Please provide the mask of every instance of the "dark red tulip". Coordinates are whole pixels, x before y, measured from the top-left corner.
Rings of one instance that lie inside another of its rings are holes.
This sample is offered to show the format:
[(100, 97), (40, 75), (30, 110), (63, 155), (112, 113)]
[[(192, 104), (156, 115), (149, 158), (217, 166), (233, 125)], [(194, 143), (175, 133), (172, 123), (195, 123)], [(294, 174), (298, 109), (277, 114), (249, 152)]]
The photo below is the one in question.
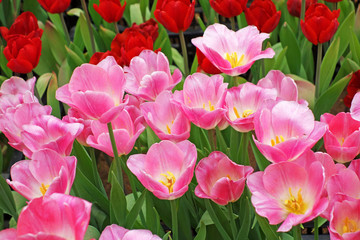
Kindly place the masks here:
[(71, 0), (38, 0), (39, 3), (47, 12), (52, 13), (61, 13), (63, 12), (70, 6)]
[(196, 53), (198, 61), (198, 66), (197, 71), (199, 72), (204, 71), (205, 73), (212, 74), (219, 74), (222, 72), (212, 64), (198, 48), (196, 48)]
[[(287, 0), (287, 8), (290, 14), (293, 16), (300, 18), (301, 10), (301, 4), (302, 0)], [(316, 0), (306, 0), (305, 9), (306, 10), (308, 9), (311, 4), (315, 4), (318, 1)]]
[(245, 9), (248, 0), (210, 0), (210, 4), (213, 9), (220, 15), (228, 18), (240, 15)]
[(351, 107), (351, 103), (355, 94), (360, 90), (360, 69), (352, 74), (352, 77), (347, 87), (347, 94), (344, 99), (344, 104), (348, 107), (350, 108)]
[(276, 7), (272, 0), (254, 0), (251, 4), (249, 8), (245, 9), (245, 15), (248, 25), (255, 25), (259, 30), (261, 32), (269, 33), (273, 31), (279, 23), (281, 15), (281, 11), (276, 11)]
[(120, 0), (100, 0), (100, 1), (99, 5), (95, 4), (93, 4), (95, 11), (99, 13), (104, 20), (109, 23), (118, 22), (122, 17), (126, 6), (126, 2), (125, 1), (123, 6), (121, 6)]

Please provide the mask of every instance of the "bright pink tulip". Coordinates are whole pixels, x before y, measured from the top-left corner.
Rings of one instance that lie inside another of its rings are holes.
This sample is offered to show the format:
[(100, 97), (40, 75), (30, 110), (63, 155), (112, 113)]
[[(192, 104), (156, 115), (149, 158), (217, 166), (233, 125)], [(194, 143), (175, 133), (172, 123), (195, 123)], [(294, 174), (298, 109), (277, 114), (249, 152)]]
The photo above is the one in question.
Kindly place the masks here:
[(305, 168), (292, 162), (282, 162), (284, 163), (273, 164), (267, 167), (264, 172), (257, 172), (249, 176), (247, 183), (252, 195), (251, 201), (254, 206), (256, 211), (259, 215), (267, 218), (272, 225), (282, 223), (278, 230), (280, 232), (288, 232), (293, 226), (310, 221), (316, 217), (327, 208), (328, 202), (327, 197), (322, 197), (322, 193), (325, 181), (324, 176), (324, 171), (321, 163), (316, 162)]
[(16, 240), (17, 238), (17, 230), (13, 228), (8, 228), (10, 229), (5, 229), (1, 231), (0, 232), (0, 239), (5, 240)]
[(73, 182), (75, 177), (77, 157), (63, 157), (54, 151), (49, 149), (45, 149), (35, 153), (32, 156), (32, 160), (25, 160), (15, 163), (11, 168), (10, 173), (12, 181), (7, 180), (8, 184), (16, 191), (29, 200), (47, 195), (51, 195), (53, 193), (58, 193), (69, 194)]
[(262, 51), (262, 44), (265, 39), (269, 38), (269, 34), (263, 33), (259, 33), (259, 30), (254, 26), (249, 26), (241, 29), (236, 32), (228, 29), (225, 25), (217, 24), (213, 24), (205, 30), (203, 37), (200, 37), (192, 39), (192, 43), (207, 57), (212, 64), (225, 74), (233, 76), (239, 75), (247, 72), (255, 61), (264, 58), (272, 58), (275, 54), (274, 50), (270, 48)]
[(190, 121), (186, 117), (181, 110), (179, 106), (171, 102), (172, 95), (170, 91), (164, 91), (156, 98), (155, 102), (146, 102), (141, 105), (141, 110), (146, 122), (152, 129), (158, 137), (162, 140), (169, 140), (177, 142), (185, 140), (189, 138), (190, 134)]
[(270, 161), (276, 163), (295, 160), (297, 158), (308, 149), (314, 146), (319, 139), (323, 136), (327, 128), (326, 124), (315, 121), (314, 116), (310, 109), (306, 106), (293, 101), (281, 101), (275, 103), (269, 104), (265, 107), (256, 115), (254, 120), (255, 132), (257, 139), (253, 136), (255, 143), (263, 155)]
[(354, 159), (360, 152), (360, 122), (353, 119), (350, 113), (341, 112), (335, 116), (329, 113), (326, 113), (321, 116), (321, 122), (328, 124), (328, 129), (324, 136), (324, 145), (327, 152), (335, 161), (342, 163), (348, 162)]
[(64, 116), (62, 120), (65, 122), (72, 123), (80, 123), (85, 126), (84, 127), (80, 134), (76, 137), (77, 141), (81, 144), (85, 146), (88, 146), (86, 142), (87, 137), (92, 134), (91, 127), (91, 123), (95, 120), (90, 119), (86, 116), (80, 112), (75, 108), (70, 108), (68, 111), (68, 115)]
[(352, 118), (358, 121), (360, 121), (360, 92), (359, 92), (355, 94), (351, 103), (350, 111)]
[(274, 89), (277, 91), (277, 95), (278, 99), (289, 101), (298, 101), (298, 90), (297, 86), (295, 82), (292, 78), (285, 76), (281, 71), (277, 70), (272, 70), (268, 72), (268, 73), (264, 78), (260, 79), (257, 85), (268, 89)]
[(180, 70), (176, 69), (171, 77), (168, 60), (162, 52), (155, 53), (154, 51), (148, 50), (143, 50), (139, 56), (132, 58), (129, 67), (124, 67), (125, 76), (126, 80), (125, 86), (125, 90), (130, 93), (134, 95), (145, 99), (149, 101), (154, 101), (157, 96), (164, 90), (172, 90), (173, 87), (181, 81), (182, 77)]
[[(135, 142), (139, 136), (145, 128), (139, 121), (134, 123), (131, 117), (127, 111), (123, 109), (117, 117), (117, 118), (112, 121), (112, 125), (114, 133), (115, 140), (119, 156), (121, 155), (130, 153), (134, 146)], [(90, 135), (87, 139), (87, 144), (92, 147), (100, 150), (112, 157), (114, 157), (114, 155), (111, 143), (107, 125), (102, 123), (98, 121), (92, 121), (91, 128), (93, 135)]]
[(175, 91), (173, 101), (180, 105), (184, 113), (191, 122), (200, 127), (206, 129), (213, 129), (223, 120), (226, 109), (223, 108), (225, 100), (227, 85), (229, 84), (223, 82), (223, 77), (220, 75), (214, 75), (210, 77), (201, 73), (195, 73), (186, 77), (182, 91)]
[(137, 239), (146, 240), (161, 240), (161, 238), (156, 235), (153, 235), (150, 230), (139, 229), (133, 230), (129, 230), (117, 225), (113, 224), (111, 225), (106, 227), (103, 231), (99, 239), (100, 240), (133, 240)]
[(83, 240), (90, 219), (91, 203), (79, 198), (63, 194), (54, 193), (50, 195), (34, 199), (26, 206), (23, 209), (19, 216), (17, 227), (18, 240), (27, 240), (46, 239), (57, 240), (64, 239)]
[(232, 88), (227, 91), (226, 99), (225, 99), (227, 111), (225, 115), (226, 119), (234, 129), (240, 132), (248, 132), (254, 129), (253, 121), (255, 113), (261, 106), (265, 100), (270, 99), (275, 100), (277, 95), (275, 90), (271, 89), (265, 89), (261, 87), (255, 85), (251, 83), (246, 83)]
[(109, 56), (96, 65), (90, 64), (84, 64), (75, 69), (69, 83), (59, 88), (56, 93), (56, 98), (70, 106), (77, 109), (91, 119), (95, 119), (105, 123), (112, 121), (121, 111), (124, 107), (125, 104), (123, 100), (125, 80), (123, 70), (116, 62), (113, 57)]
[(346, 201), (340, 202), (336, 202), (330, 218), (330, 227), (329, 225), (330, 238), (333, 240), (355, 240), (360, 239), (360, 200), (356, 200), (352, 201)]
[(216, 203), (222, 205), (237, 201), (241, 196), (243, 192), (246, 178), (253, 172), (253, 168), (249, 166), (238, 165), (230, 160), (224, 153), (215, 151), (211, 153), (207, 158), (203, 158), (198, 164), (195, 170), (195, 173), (198, 185), (195, 189), (195, 195), (201, 198), (207, 198), (212, 200)]
[(129, 157), (127, 164), (132, 173), (136, 176), (143, 185), (146, 188), (154, 194), (157, 198), (171, 200), (181, 197), (187, 190), (192, 178), (197, 157), (197, 153), (196, 146), (187, 140), (177, 143), (165, 140), (158, 143), (153, 144), (149, 149), (147, 154), (136, 154)]
[(47, 148), (51, 149), (55, 151), (59, 154), (65, 156), (69, 156), (71, 152), (73, 143), (76, 137), (80, 134), (83, 129), (83, 125), (79, 123), (68, 123), (61, 120), (53, 116), (49, 115), (45, 115), (36, 119), (30, 124), (23, 126), (23, 130), (21, 133), (21, 139), (23, 143), (26, 147), (23, 151), (25, 156), (31, 158), (33, 153), (43, 149)]

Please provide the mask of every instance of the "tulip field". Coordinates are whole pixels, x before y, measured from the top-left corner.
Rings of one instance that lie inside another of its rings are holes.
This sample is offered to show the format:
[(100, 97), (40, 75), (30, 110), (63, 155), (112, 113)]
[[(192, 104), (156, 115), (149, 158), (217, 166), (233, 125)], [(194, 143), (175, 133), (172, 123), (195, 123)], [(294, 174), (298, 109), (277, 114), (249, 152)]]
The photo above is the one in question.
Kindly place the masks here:
[(299, 240), (303, 239), (360, 240), (360, 71), (360, 9), (358, 1), (343, 0), (65, 0), (0, 0), (0, 240)]

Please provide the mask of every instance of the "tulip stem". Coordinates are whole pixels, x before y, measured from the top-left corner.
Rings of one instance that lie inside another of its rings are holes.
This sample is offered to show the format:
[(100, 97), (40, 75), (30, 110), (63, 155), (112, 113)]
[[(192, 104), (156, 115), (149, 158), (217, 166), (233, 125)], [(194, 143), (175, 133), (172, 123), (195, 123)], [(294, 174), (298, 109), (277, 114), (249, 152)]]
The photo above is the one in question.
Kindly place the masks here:
[(302, 0), (301, 3), (301, 9), (299, 22), (298, 27), (298, 39), (300, 39), (301, 33), (302, 32), (301, 29), (301, 20), (304, 20), (305, 15), (306, 1), (307, 0)]
[(319, 219), (317, 216), (314, 220), (314, 240), (319, 240)]
[(111, 142), (114, 155), (114, 160), (117, 166), (117, 172), (119, 180), (120, 185), (124, 190), (123, 178), (122, 173), (121, 160), (119, 157), (115, 140), (112, 124), (110, 121), (108, 124), (107, 122), (108, 130)]
[(233, 239), (235, 239), (237, 235), (236, 225), (235, 220), (233, 214), (233, 209), (232, 204), (230, 201), (227, 205), (229, 217), (231, 230), (232, 231)]
[(234, 31), (236, 31), (236, 27), (235, 18), (234, 17), (230, 17), (229, 19), (231, 24), (231, 29)]
[(118, 27), (117, 22), (114, 22), (114, 26), (116, 34), (119, 34), (120, 33)]
[(216, 151), (217, 148), (216, 139), (217, 141), (216, 136), (216, 130), (214, 129), (209, 129), (208, 132), (208, 136), (211, 148), (210, 151)]
[(59, 13), (61, 21), (63, 28), (64, 32), (67, 43), (67, 45), (69, 45), (71, 40), (70, 39), (69, 33), (67, 28), (66, 25), (64, 17), (64, 13), (60, 13), (60, 15)]
[(84, 10), (86, 19), (89, 32), (91, 44), (91, 51), (93, 51), (89, 54), (92, 56), (96, 51), (95, 47), (95, 43), (92, 29), (91, 24), (91, 22), (89, 14), (86, 3), (85, 4), (85, 0), (81, 0), (81, 4), (83, 9)]
[(245, 132), (241, 134), (240, 146), (238, 151), (237, 160), (238, 163), (244, 165), (250, 165), (248, 153), (249, 136), (250, 136), (249, 132)]
[(179, 35), (180, 41), (182, 52), (184, 63), (184, 71), (185, 79), (189, 74), (188, 57), (187, 52), (186, 42), (185, 40), (184, 33), (183, 31), (179, 31)]
[(174, 240), (178, 240), (178, 222), (177, 211), (178, 211), (177, 202), (179, 201), (175, 200), (171, 200), (170, 203), (171, 207), (172, 223), (172, 239)]
[(319, 43), (317, 47), (317, 62), (316, 67), (315, 84), (315, 88), (316, 86), (315, 93), (315, 98), (317, 99), (320, 95), (321, 94), (320, 89), (320, 70), (322, 59), (322, 43)]
[(222, 224), (219, 220), (214, 210), (211, 205), (211, 203), (209, 199), (205, 199), (204, 201), (205, 201), (206, 208), (208, 212), (216, 227), (221, 235), (223, 240), (231, 240), (230, 236), (228, 234), (224, 228)]
[(293, 227), (293, 234), (294, 240), (299, 240), (303, 239), (301, 237), (301, 229), (300, 224), (298, 225)]

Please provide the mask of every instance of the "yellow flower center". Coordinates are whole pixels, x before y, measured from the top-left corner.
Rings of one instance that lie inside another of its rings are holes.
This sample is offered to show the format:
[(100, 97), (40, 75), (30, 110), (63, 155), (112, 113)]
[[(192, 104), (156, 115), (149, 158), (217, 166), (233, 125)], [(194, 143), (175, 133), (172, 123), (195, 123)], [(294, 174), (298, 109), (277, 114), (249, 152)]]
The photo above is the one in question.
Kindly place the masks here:
[(304, 203), (301, 192), (301, 190), (300, 188), (297, 194), (297, 198), (296, 199), (294, 195), (292, 195), (291, 188), (289, 188), (289, 190), (290, 198), (284, 201), (284, 203), (286, 210), (290, 213), (299, 214), (303, 214), (305, 213), (307, 208), (307, 204)]
[(159, 182), (166, 186), (168, 188), (169, 192), (169, 194), (173, 193), (173, 187), (176, 181), (176, 179), (173, 173), (169, 171), (167, 171), (167, 174), (160, 174), (160, 175), (165, 177), (166, 178), (166, 182), (165, 182), (161, 180)]
[(208, 108), (209, 106), (208, 110), (207, 107), (205, 103), (203, 103), (203, 109), (207, 110), (208, 111), (213, 111), (215, 109), (214, 104), (213, 106), (210, 100), (208, 102)]
[(49, 185), (45, 185), (42, 183), (40, 187), (40, 191), (42, 194), (44, 196), (46, 192), (49, 187)]
[(360, 230), (360, 228), (358, 226), (356, 221), (352, 220), (347, 217), (346, 217), (344, 221), (343, 229), (343, 233), (341, 234), (356, 232)]
[(281, 135), (280, 136), (276, 136), (275, 139), (271, 139), (271, 145), (274, 146), (285, 141), (284, 137)]
[(253, 115), (253, 111), (250, 109), (248, 109), (244, 111), (243, 112), (241, 116), (240, 115), (236, 107), (233, 107), (234, 112), (237, 118), (241, 118), (239, 117), (245, 118), (251, 115), (252, 113)]
[(226, 53), (225, 58), (225, 60), (229, 61), (231, 65), (232, 69), (233, 68), (244, 65), (243, 61), (244, 59), (244, 54), (242, 54), (239, 58), (237, 52), (233, 52), (232, 54), (231, 52), (231, 56), (229, 53)]
[[(171, 128), (174, 122), (174, 119), (173, 121), (172, 119), (171, 124), (168, 125), (167, 123), (166, 128), (166, 130), (168, 134), (171, 134)], [(170, 127), (168, 126), (170, 125)]]

